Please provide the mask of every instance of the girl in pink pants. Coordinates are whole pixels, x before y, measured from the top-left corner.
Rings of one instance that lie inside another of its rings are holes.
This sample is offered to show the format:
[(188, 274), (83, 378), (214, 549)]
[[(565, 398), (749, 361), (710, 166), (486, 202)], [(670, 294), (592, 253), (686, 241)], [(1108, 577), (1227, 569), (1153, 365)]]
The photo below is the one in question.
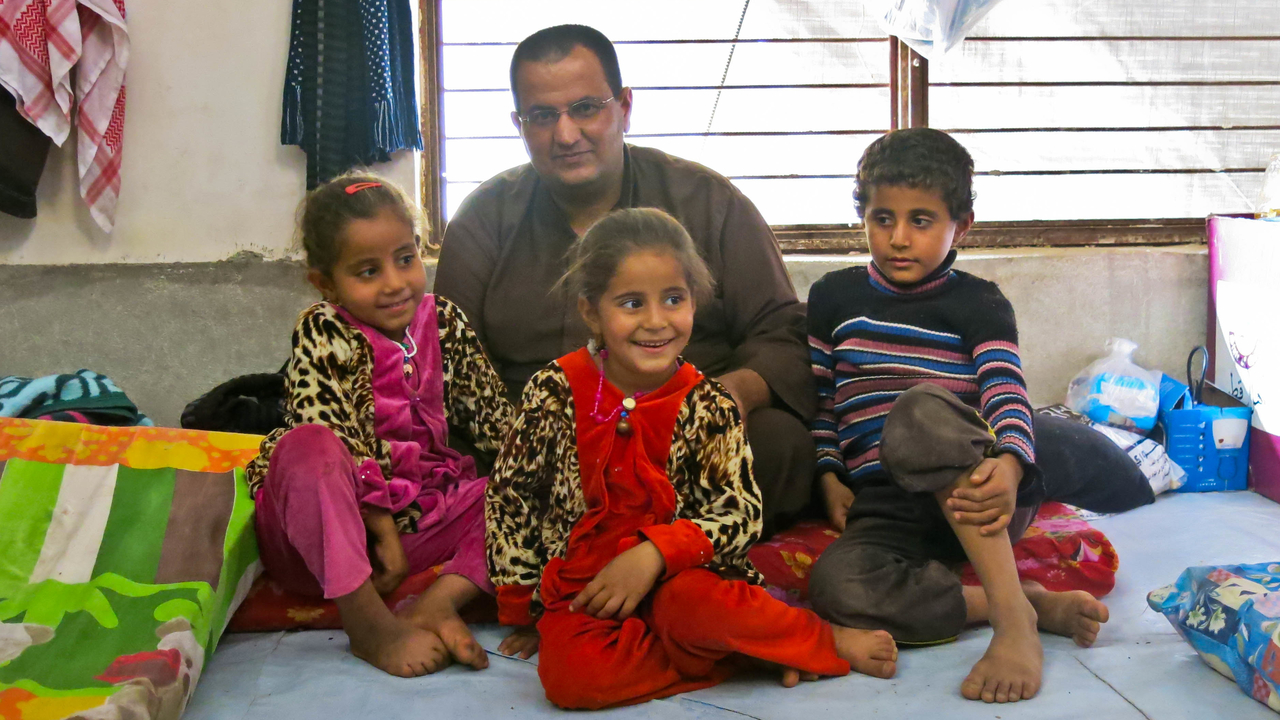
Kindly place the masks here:
[[(394, 675), (414, 676), (437, 671), (455, 660), (479, 669), (487, 666), (487, 657), (458, 615), (458, 610), (481, 593), (494, 592), (486, 574), (484, 539), (485, 478), (477, 477), (474, 461), (448, 447), (450, 428), (484, 452), (496, 453), (513, 419), (500, 381), (459, 309), (445, 298), (425, 294), (426, 276), (420, 257), (416, 213), (402, 192), (379, 177), (347, 174), (311, 192), (304, 204), (299, 228), (309, 267), (308, 279), (325, 298), (302, 313), (293, 335), (293, 352), (288, 367), (288, 427), (270, 434), (246, 472), (256, 503), (260, 552), (268, 573), (292, 591), (335, 600), (355, 655)], [(381, 598), (409, 575), (442, 564), (441, 576), (407, 611), (393, 616)]]

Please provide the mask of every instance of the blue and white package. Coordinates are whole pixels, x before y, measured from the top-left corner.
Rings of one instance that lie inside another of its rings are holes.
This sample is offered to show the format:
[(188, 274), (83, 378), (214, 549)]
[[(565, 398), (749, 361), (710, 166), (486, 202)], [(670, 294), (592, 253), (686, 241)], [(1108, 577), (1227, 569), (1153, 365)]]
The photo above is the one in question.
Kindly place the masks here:
[(1070, 382), (1065, 405), (1095, 421), (1146, 435), (1154, 426), (1159, 408), (1159, 386), (1161, 373), (1144, 369), (1133, 362), (1132, 357), (1138, 345), (1124, 338), (1111, 338), (1107, 344), (1108, 355), (1091, 364)]

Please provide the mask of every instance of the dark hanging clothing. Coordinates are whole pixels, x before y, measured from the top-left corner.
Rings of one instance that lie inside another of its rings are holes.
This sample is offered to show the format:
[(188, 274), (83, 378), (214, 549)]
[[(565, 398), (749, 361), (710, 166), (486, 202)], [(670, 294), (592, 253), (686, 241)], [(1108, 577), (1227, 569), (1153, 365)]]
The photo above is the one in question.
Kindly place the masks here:
[(295, 0), (283, 103), (282, 144), (301, 146), (307, 155), (307, 186), (310, 190), (357, 165), (388, 161), (390, 152), (405, 148), (422, 149), (417, 111), (411, 11), (408, 0)]
[(26, 219), (37, 217), (36, 190), (44, 167), (51, 142), (50, 138), (24, 118), (18, 112), (14, 98), (6, 91), (0, 88), (0, 212)]

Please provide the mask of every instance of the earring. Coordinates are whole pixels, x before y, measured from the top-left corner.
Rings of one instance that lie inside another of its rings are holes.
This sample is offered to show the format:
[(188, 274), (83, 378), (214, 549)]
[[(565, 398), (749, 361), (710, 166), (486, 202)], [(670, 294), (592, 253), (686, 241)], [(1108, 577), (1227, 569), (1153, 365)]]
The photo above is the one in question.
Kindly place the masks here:
[(603, 356), (605, 349), (603, 336), (597, 336), (589, 339), (587, 343), (587, 348), (591, 354)]

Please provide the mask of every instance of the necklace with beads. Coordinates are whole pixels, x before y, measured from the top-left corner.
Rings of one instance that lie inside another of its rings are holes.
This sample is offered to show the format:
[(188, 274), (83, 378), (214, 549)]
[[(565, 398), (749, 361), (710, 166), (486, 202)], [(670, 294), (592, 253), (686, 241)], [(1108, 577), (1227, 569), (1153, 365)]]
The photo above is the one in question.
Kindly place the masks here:
[(595, 397), (594, 407), (590, 416), (595, 422), (603, 424), (618, 416), (616, 427), (618, 434), (626, 436), (632, 432), (632, 426), (629, 420), (629, 414), (637, 407), (637, 400), (646, 393), (642, 391), (637, 392), (630, 396), (624, 397), (618, 407), (606, 415), (600, 412), (600, 406), (603, 394), (604, 376), (603, 362), (608, 356), (608, 350), (602, 348), (599, 352), (600, 363), (599, 367), (600, 375)]
[(411, 378), (414, 372), (412, 358), (416, 355), (418, 348), (412, 336), (406, 333), (405, 337), (405, 341), (400, 343), (401, 347), (404, 352), (404, 372), (406, 379)]

